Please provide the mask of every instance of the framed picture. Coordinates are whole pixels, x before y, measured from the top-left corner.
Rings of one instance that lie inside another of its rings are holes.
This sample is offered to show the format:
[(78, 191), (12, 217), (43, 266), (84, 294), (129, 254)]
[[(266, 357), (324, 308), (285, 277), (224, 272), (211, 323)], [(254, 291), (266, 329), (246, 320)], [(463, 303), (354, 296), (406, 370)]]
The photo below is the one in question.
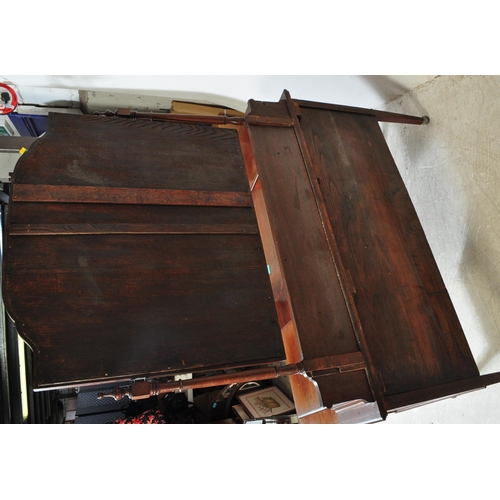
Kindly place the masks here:
[(271, 385), (271, 387), (243, 393), (236, 397), (246, 412), (253, 418), (262, 418), (289, 413), (295, 409), (293, 402), (277, 387)]

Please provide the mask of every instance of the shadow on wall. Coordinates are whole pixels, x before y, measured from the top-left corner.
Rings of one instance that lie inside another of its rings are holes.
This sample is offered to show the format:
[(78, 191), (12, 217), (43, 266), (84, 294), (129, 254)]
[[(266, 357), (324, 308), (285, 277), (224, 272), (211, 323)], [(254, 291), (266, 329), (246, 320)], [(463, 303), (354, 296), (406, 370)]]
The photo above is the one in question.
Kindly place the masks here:
[(434, 75), (424, 76), (420, 75), (412, 76), (392, 76), (370, 75), (360, 77), (377, 92), (384, 104), (388, 103), (405, 95), (406, 108), (405, 113), (420, 116), (428, 115), (427, 110), (421, 105), (416, 96), (414, 90), (418, 87), (434, 79)]

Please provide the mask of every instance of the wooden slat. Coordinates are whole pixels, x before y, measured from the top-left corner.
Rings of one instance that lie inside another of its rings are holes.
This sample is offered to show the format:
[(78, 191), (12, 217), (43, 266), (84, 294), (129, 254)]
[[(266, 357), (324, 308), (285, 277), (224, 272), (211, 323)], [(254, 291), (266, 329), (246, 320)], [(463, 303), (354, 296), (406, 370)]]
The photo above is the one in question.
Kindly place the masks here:
[[(376, 401), (369, 383), (366, 370), (355, 370), (345, 372), (315, 375), (312, 379), (317, 384), (322, 397), (323, 403), (326, 407), (330, 407), (335, 404), (360, 399), (370, 402)], [(384, 407), (380, 408), (381, 403), (376, 402), (384, 419), (385, 415)]]
[(299, 424), (338, 424), (338, 419), (337, 414), (331, 409), (326, 408), (315, 412), (299, 418)]
[(248, 103), (248, 110), (245, 118), (248, 125), (278, 126), (285, 127), (294, 127), (294, 122), (288, 111), (285, 103), (281, 101), (275, 103), (258, 101), (251, 99)]
[(246, 118), (246, 122), (250, 125), (274, 126), (283, 127), (293, 127), (293, 120), (290, 118), (286, 118), (263, 116), (257, 116), (253, 115)]
[(241, 124), (244, 119), (243, 117), (200, 114), (171, 113), (149, 112), (140, 112), (124, 108), (114, 111), (97, 112), (96, 115), (103, 115), (109, 117), (117, 117), (133, 119), (156, 121), (175, 122), (181, 122), (199, 124)]
[(321, 394), (317, 385), (312, 379), (306, 376), (300, 374), (298, 375), (294, 375), (289, 378), (297, 414), (299, 417), (325, 408), (322, 399)]
[(424, 117), (420, 117), (390, 112), (371, 109), (347, 106), (326, 103), (322, 103), (304, 100), (295, 100), (299, 105), (299, 106), (304, 108), (321, 109), (336, 111), (354, 114), (361, 114), (373, 116), (379, 121), (383, 122), (387, 122), (419, 125), (426, 123), (426, 119)]
[[(255, 213), (257, 219), (264, 252), (269, 271), (272, 289), (281, 329), (283, 330), (289, 323), (294, 321), (290, 301), (290, 297), (275, 243), (270, 225), (269, 216), (260, 181), (247, 127), (242, 127), (239, 131), (240, 142), (243, 155), (249, 184), (253, 201)], [(294, 357), (294, 362), (300, 361), (303, 357)], [(288, 361), (292, 363), (291, 358), (287, 357)], [(301, 350), (299, 346), (293, 350)]]
[(257, 225), (254, 211), (252, 207), (215, 207), (152, 205), (93, 204), (77, 203), (25, 203), (17, 202), (10, 205), (10, 223), (15, 224), (117, 224), (142, 223), (153, 224), (194, 225), (201, 224), (206, 226), (215, 225)]
[[(295, 323), (295, 318), (291, 303), (287, 281), (284, 274), (282, 262), (271, 227), (269, 216), (256, 161), (249, 134), (249, 127), (241, 127), (239, 131), (240, 142), (246, 168), (248, 180), (252, 191), (252, 196), (267, 264), (269, 265), (271, 283), (285, 350), (287, 363), (299, 363), (304, 358)], [(317, 384), (310, 378), (301, 374), (289, 377), (292, 392), (297, 414), (301, 416), (314, 412), (314, 417), (305, 417), (302, 423), (320, 423), (321, 417), (328, 423), (336, 423), (336, 415), (328, 409), (323, 413), (324, 408), (322, 398)]]
[(294, 130), (289, 128), (250, 126), (249, 130), (271, 227), (273, 240), (279, 253), (280, 263), (287, 286), (304, 357), (312, 358), (355, 351), (358, 347), (347, 310), (320, 218), (315, 203)]
[(216, 225), (198, 224), (149, 224), (133, 223), (111, 224), (102, 223), (100, 224), (16, 224), (12, 225), (9, 233), (12, 236), (71, 235), (100, 234), (159, 234), (258, 234), (258, 229), (257, 225), (242, 225), (220, 224)]
[(182, 190), (131, 188), (83, 186), (65, 186), (51, 185), (17, 184), (13, 190), (12, 199), (16, 202), (48, 202), (134, 204), (161, 205), (183, 205), (244, 207), (252, 205), (250, 193), (240, 192), (229, 192)]
[(462, 393), (487, 387), (489, 385), (500, 383), (500, 372), (489, 374), (456, 381), (440, 385), (426, 388), (410, 392), (386, 397), (385, 401), (386, 411), (393, 412), (405, 408), (416, 406)]
[(381, 409), (382, 407), (381, 381), (378, 372), (374, 370), (370, 352), (367, 348), (365, 336), (361, 322), (355, 305), (352, 293), (355, 288), (352, 282), (352, 277), (347, 273), (341, 258), (338, 245), (328, 213), (324, 197), (318, 181), (320, 174), (317, 163), (312, 160), (308, 143), (301, 126), (297, 112), (297, 103), (291, 97), (289, 92), (285, 90), (283, 96), (287, 104), (288, 110), (294, 121), (294, 129), (303, 159), (304, 165), (315, 202), (331, 255), (334, 267), (338, 276), (339, 284), (347, 311), (352, 324), (353, 331), (367, 362), (367, 372), (371, 389), (375, 395)]
[(322, 371), (336, 368), (340, 370), (340, 371), (352, 369), (365, 369), (365, 364), (362, 352), (358, 351), (357, 352), (341, 354), (342, 355), (329, 356), (313, 359), (304, 360), (303, 365), (306, 372), (311, 372)]

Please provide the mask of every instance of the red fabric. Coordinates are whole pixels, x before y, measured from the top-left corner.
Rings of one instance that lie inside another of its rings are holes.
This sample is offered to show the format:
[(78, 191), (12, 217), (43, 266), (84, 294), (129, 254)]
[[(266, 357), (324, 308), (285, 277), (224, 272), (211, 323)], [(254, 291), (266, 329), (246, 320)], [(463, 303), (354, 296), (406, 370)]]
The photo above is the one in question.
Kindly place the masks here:
[(160, 410), (147, 410), (147, 411), (139, 415), (118, 420), (113, 423), (115, 424), (167, 424)]

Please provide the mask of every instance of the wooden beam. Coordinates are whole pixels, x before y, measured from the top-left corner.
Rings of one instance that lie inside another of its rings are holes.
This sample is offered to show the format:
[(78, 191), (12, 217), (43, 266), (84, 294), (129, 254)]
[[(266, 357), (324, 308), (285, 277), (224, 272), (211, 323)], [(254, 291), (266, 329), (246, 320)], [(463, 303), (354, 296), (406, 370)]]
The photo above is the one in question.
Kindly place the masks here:
[[(296, 137), (303, 159), (309, 181), (314, 197), (332, 259), (335, 269), (339, 277), (339, 281), (355, 335), (364, 357), (367, 361), (367, 372), (371, 389), (379, 405), (382, 414), (383, 410), (383, 402), (381, 388), (383, 386), (379, 375), (373, 367), (370, 353), (367, 347), (366, 340), (362, 325), (355, 305), (353, 296), (351, 292), (352, 286), (347, 277), (345, 268), (342, 263), (338, 246), (328, 213), (325, 204), (323, 194), (318, 184), (312, 180), (320, 177), (317, 171), (317, 167), (312, 160), (303, 131), (301, 127), (295, 104), (288, 91), (286, 89), (283, 93), (283, 98), (287, 103), (289, 112), (293, 119), (295, 124), (294, 128)], [(381, 416), (385, 419), (385, 414)]]
[(9, 234), (11, 236), (82, 235), (127, 234), (159, 234), (258, 234), (258, 228), (257, 224), (163, 224), (119, 223), (114, 224), (106, 223), (99, 223), (95, 224), (12, 224)]
[(489, 385), (495, 384), (500, 382), (500, 372), (494, 373), (451, 382), (406, 393), (385, 397), (384, 398), (385, 407), (388, 412), (399, 410), (421, 405), (436, 400), (487, 387)]
[(178, 205), (213, 206), (246, 207), (252, 206), (252, 201), (250, 193), (242, 192), (179, 190), (112, 187), (47, 185), (15, 184), (11, 199), (16, 202), (106, 203), (113, 204)]
[(359, 350), (358, 352), (348, 353), (338, 355), (328, 356), (313, 359), (303, 360), (302, 363), (305, 371), (309, 374), (315, 375), (316, 373), (329, 371), (336, 368), (340, 372), (353, 371), (363, 369), (367, 368), (366, 367), (362, 353)]
[(111, 397), (116, 400), (120, 400), (126, 396), (133, 400), (145, 399), (156, 395), (183, 391), (191, 389), (206, 388), (253, 381), (269, 380), (283, 376), (292, 376), (302, 372), (302, 368), (300, 364), (288, 364), (290, 365), (281, 366), (257, 368), (234, 373), (226, 373), (185, 380), (171, 381), (148, 381), (132, 383), (128, 388), (117, 388), (108, 393), (99, 393), (97, 398)]
[(425, 116), (421, 117), (390, 112), (371, 109), (363, 108), (316, 102), (304, 100), (294, 100), (300, 107), (304, 107), (320, 109), (358, 114), (363, 114), (373, 116), (379, 121), (383, 122), (387, 122), (420, 125), (429, 123), (429, 117)]

